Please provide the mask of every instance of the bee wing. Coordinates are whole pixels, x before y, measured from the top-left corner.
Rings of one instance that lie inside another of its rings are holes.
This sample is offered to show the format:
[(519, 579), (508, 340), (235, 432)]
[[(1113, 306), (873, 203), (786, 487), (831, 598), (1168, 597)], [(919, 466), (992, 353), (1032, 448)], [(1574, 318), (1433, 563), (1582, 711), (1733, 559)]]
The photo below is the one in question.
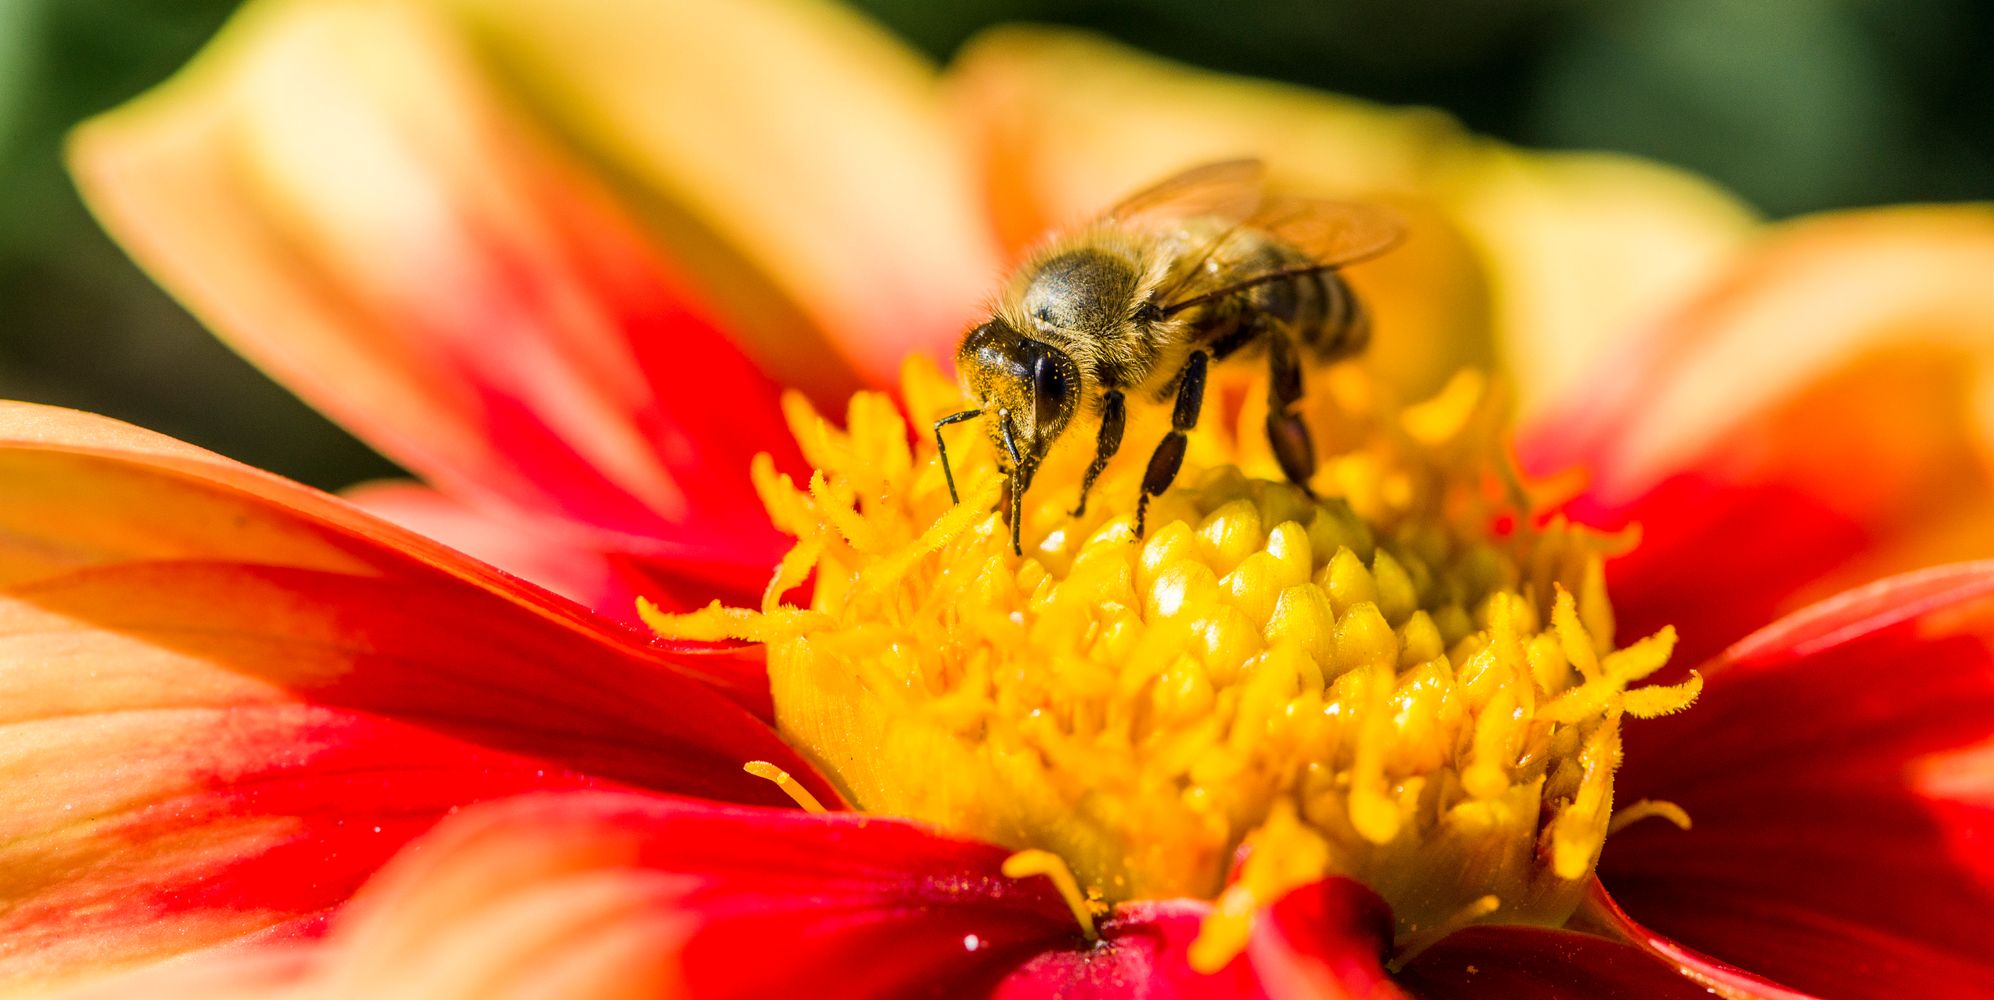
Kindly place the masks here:
[(1370, 259), (1395, 248), (1406, 236), (1406, 226), (1401, 216), (1391, 209), (1378, 204), (1288, 197), (1266, 199), (1254, 214), (1243, 221), (1244, 227), (1263, 231), (1311, 256), (1322, 268), (1334, 268)]
[(1125, 198), (1104, 213), (1100, 221), (1127, 224), (1163, 223), (1173, 219), (1210, 216), (1236, 222), (1248, 219), (1262, 206), (1265, 165), (1257, 159), (1240, 159), (1205, 164), (1182, 171)]
[(1233, 275), (1231, 280), (1220, 286), (1182, 285), (1166, 297), (1162, 309), (1166, 315), (1252, 287), (1307, 273), (1324, 271), (1366, 260), (1391, 250), (1405, 238), (1406, 228), (1399, 214), (1388, 208), (1376, 204), (1287, 197), (1267, 198), (1254, 212), (1219, 235), (1189, 273), (1195, 276), (1203, 272), (1203, 260), (1212, 257), (1225, 242), (1243, 230), (1258, 230), (1300, 250), (1313, 259), (1309, 263), (1254, 273)]

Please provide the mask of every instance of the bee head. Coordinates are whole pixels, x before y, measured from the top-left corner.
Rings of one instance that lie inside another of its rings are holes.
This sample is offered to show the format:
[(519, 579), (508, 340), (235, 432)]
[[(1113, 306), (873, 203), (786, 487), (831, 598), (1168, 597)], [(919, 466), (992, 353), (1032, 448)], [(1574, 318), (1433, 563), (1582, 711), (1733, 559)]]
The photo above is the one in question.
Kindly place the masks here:
[(1058, 348), (1020, 334), (1001, 320), (993, 319), (973, 329), (963, 340), (956, 364), (968, 394), (984, 412), (984, 422), (1000, 456), (1009, 456), (1012, 444), (1027, 475), (1071, 419), (1078, 406), (1081, 372), (1069, 356)]

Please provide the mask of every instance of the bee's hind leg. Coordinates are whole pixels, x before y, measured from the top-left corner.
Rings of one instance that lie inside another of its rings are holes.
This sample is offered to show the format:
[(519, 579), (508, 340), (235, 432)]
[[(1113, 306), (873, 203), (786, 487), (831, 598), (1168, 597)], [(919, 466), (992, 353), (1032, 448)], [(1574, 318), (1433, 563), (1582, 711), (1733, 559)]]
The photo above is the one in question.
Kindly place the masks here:
[(1120, 447), (1125, 426), (1125, 405), (1123, 392), (1109, 388), (1102, 394), (1100, 406), (1101, 422), (1094, 456), (1083, 477), (1078, 504), (1071, 514), (1076, 518), (1084, 515), (1089, 492), (1099, 475)]
[(1208, 356), (1203, 350), (1191, 354), (1180, 375), (1172, 417), (1172, 428), (1152, 454), (1142, 482), (1142, 491), (1138, 501), (1134, 526), (1136, 540), (1143, 537), (1147, 503), (1152, 497), (1160, 495), (1167, 490), (1180, 470), (1187, 443), (1186, 433), (1194, 428), (1199, 418), (1205, 387)]
[(1269, 406), (1266, 422), (1267, 435), (1273, 453), (1287, 478), (1313, 498), (1309, 483), (1317, 467), (1317, 460), (1309, 428), (1300, 415), (1294, 411), (1303, 394), (1302, 373), (1293, 343), (1287, 336), (1268, 337), (1270, 367)]

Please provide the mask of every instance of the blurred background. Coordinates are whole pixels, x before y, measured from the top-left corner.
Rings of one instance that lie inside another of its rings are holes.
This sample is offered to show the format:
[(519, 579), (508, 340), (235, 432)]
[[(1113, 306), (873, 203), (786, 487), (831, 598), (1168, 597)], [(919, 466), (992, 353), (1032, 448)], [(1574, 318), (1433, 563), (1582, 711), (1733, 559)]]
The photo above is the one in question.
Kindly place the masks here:
[[(1988, 199), (1994, 191), (1994, 5), (1981, 0), (1432, 0), (1269, 0), (1232, 4), (1195, 0), (859, 0), (858, 6), (940, 61), (984, 25), (1023, 20), (1084, 26), (1177, 60), (1398, 103), (1441, 107), (1478, 131), (1528, 146), (1626, 151), (1684, 166), (1719, 181), (1772, 217), (1883, 202)], [(0, 0), (0, 395), (106, 412), (329, 489), (391, 473), (393, 468), (230, 354), (132, 266), (90, 220), (61, 169), (59, 144), (72, 123), (135, 96), (183, 64), (235, 9), (235, 0)]]

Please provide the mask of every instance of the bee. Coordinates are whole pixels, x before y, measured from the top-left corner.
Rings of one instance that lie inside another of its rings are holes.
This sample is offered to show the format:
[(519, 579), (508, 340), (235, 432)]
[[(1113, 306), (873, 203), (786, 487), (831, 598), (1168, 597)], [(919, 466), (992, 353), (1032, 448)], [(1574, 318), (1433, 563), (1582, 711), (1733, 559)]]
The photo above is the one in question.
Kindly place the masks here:
[(988, 319), (966, 332), (956, 356), (958, 373), (971, 408), (942, 417), (932, 426), (952, 501), (960, 503), (941, 432), (949, 425), (982, 417), (1007, 479), (1006, 513), (1014, 552), (1020, 553), (1021, 501), (1045, 455), (1083, 410), (1099, 418), (1093, 458), (1083, 477), (1074, 517), (1084, 514), (1094, 481), (1121, 447), (1129, 397), (1171, 405), (1171, 428), (1151, 453), (1136, 502), (1134, 533), (1142, 538), (1147, 504), (1174, 482), (1201, 409), (1210, 364), (1260, 356), (1271, 380), (1265, 432), (1285, 476), (1305, 490), (1317, 464), (1309, 430), (1297, 410), (1303, 395), (1302, 359), (1329, 362), (1361, 353), (1370, 339), (1370, 319), (1337, 269), (1382, 254), (1399, 243), (1405, 233), (1395, 214), (1380, 206), (1267, 196), (1263, 165), (1255, 159), (1206, 164), (1177, 174), (1126, 198), (1084, 227), (1050, 237), (1004, 284)]

